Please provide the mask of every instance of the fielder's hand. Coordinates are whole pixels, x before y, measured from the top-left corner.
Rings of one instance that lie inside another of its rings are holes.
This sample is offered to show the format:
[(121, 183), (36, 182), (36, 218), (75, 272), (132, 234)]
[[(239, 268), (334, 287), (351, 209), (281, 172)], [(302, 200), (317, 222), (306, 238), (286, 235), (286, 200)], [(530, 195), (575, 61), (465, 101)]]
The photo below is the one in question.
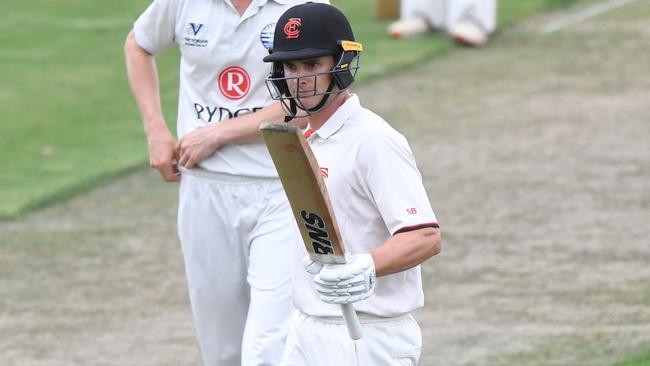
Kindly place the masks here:
[(176, 146), (176, 150), (178, 155), (178, 164), (188, 169), (194, 168), (204, 159), (215, 152), (220, 146), (220, 142), (217, 135), (216, 124), (208, 127), (200, 127), (184, 135), (178, 142)]
[(177, 156), (175, 150), (176, 140), (169, 131), (166, 129), (155, 132), (153, 132), (148, 136), (148, 145), (150, 166), (158, 171), (164, 180), (170, 182), (180, 180), (180, 175), (176, 165)]
[(351, 261), (344, 265), (324, 265), (317, 276), (314, 279), (315, 286), (320, 295), (321, 300), (327, 303), (334, 304), (345, 304), (357, 302), (366, 299), (372, 295), (375, 288), (376, 276), (374, 262), (371, 255), (369, 254), (359, 254), (353, 257)]

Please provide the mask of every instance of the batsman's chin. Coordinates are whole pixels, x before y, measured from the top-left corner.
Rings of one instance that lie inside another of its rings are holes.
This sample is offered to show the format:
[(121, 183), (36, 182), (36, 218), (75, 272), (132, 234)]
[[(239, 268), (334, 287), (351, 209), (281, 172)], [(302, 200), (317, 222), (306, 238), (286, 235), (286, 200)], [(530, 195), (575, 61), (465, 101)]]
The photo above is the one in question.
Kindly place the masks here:
[(322, 97), (320, 96), (314, 96), (313, 92), (310, 92), (304, 96), (300, 96), (297, 98), (298, 104), (302, 109), (311, 109), (317, 106), (319, 103)]

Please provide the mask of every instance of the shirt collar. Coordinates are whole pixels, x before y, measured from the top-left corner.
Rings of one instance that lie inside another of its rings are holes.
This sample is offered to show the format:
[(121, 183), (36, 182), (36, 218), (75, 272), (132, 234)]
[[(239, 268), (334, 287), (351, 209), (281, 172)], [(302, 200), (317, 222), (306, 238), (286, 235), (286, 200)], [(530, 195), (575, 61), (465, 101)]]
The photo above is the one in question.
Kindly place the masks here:
[[(264, 5), (268, 2), (274, 2), (282, 5), (286, 5), (290, 3), (289, 2), (288, 0), (252, 0), (250, 7), (254, 5), (259, 7), (260, 6)], [(227, 0), (221, 0), (220, 1), (224, 2)]]
[(314, 132), (315, 134), (324, 139), (327, 139), (337, 132), (351, 116), (361, 108), (358, 96), (355, 94), (351, 94), (349, 98), (341, 105), (319, 129)]
[(274, 2), (282, 5), (286, 5), (290, 3), (289, 2), (288, 0), (253, 0), (251, 3), (251, 5), (256, 5), (261, 6), (269, 2)]

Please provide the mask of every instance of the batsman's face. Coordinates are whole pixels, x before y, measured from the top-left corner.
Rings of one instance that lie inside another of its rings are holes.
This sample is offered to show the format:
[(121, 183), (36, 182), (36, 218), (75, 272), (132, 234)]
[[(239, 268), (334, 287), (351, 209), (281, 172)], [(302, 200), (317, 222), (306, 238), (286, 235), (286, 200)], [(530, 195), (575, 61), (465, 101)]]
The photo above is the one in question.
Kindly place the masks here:
[(306, 108), (312, 108), (318, 105), (322, 98), (322, 95), (326, 93), (331, 79), (330, 72), (334, 65), (334, 60), (333, 56), (323, 56), (321, 57), (301, 60), (283, 62), (285, 76), (287, 78), (287, 84), (292, 95), (297, 96), (301, 104)]

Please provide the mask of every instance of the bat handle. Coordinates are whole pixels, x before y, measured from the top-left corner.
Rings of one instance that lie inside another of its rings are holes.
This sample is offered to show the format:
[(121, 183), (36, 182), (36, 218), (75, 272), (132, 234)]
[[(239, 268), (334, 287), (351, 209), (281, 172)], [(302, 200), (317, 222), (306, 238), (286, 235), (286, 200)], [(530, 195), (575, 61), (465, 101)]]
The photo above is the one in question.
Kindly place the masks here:
[(350, 337), (354, 340), (359, 340), (362, 336), (362, 328), (356, 312), (352, 304), (342, 304), (341, 306), (342, 314), (347, 326)]

